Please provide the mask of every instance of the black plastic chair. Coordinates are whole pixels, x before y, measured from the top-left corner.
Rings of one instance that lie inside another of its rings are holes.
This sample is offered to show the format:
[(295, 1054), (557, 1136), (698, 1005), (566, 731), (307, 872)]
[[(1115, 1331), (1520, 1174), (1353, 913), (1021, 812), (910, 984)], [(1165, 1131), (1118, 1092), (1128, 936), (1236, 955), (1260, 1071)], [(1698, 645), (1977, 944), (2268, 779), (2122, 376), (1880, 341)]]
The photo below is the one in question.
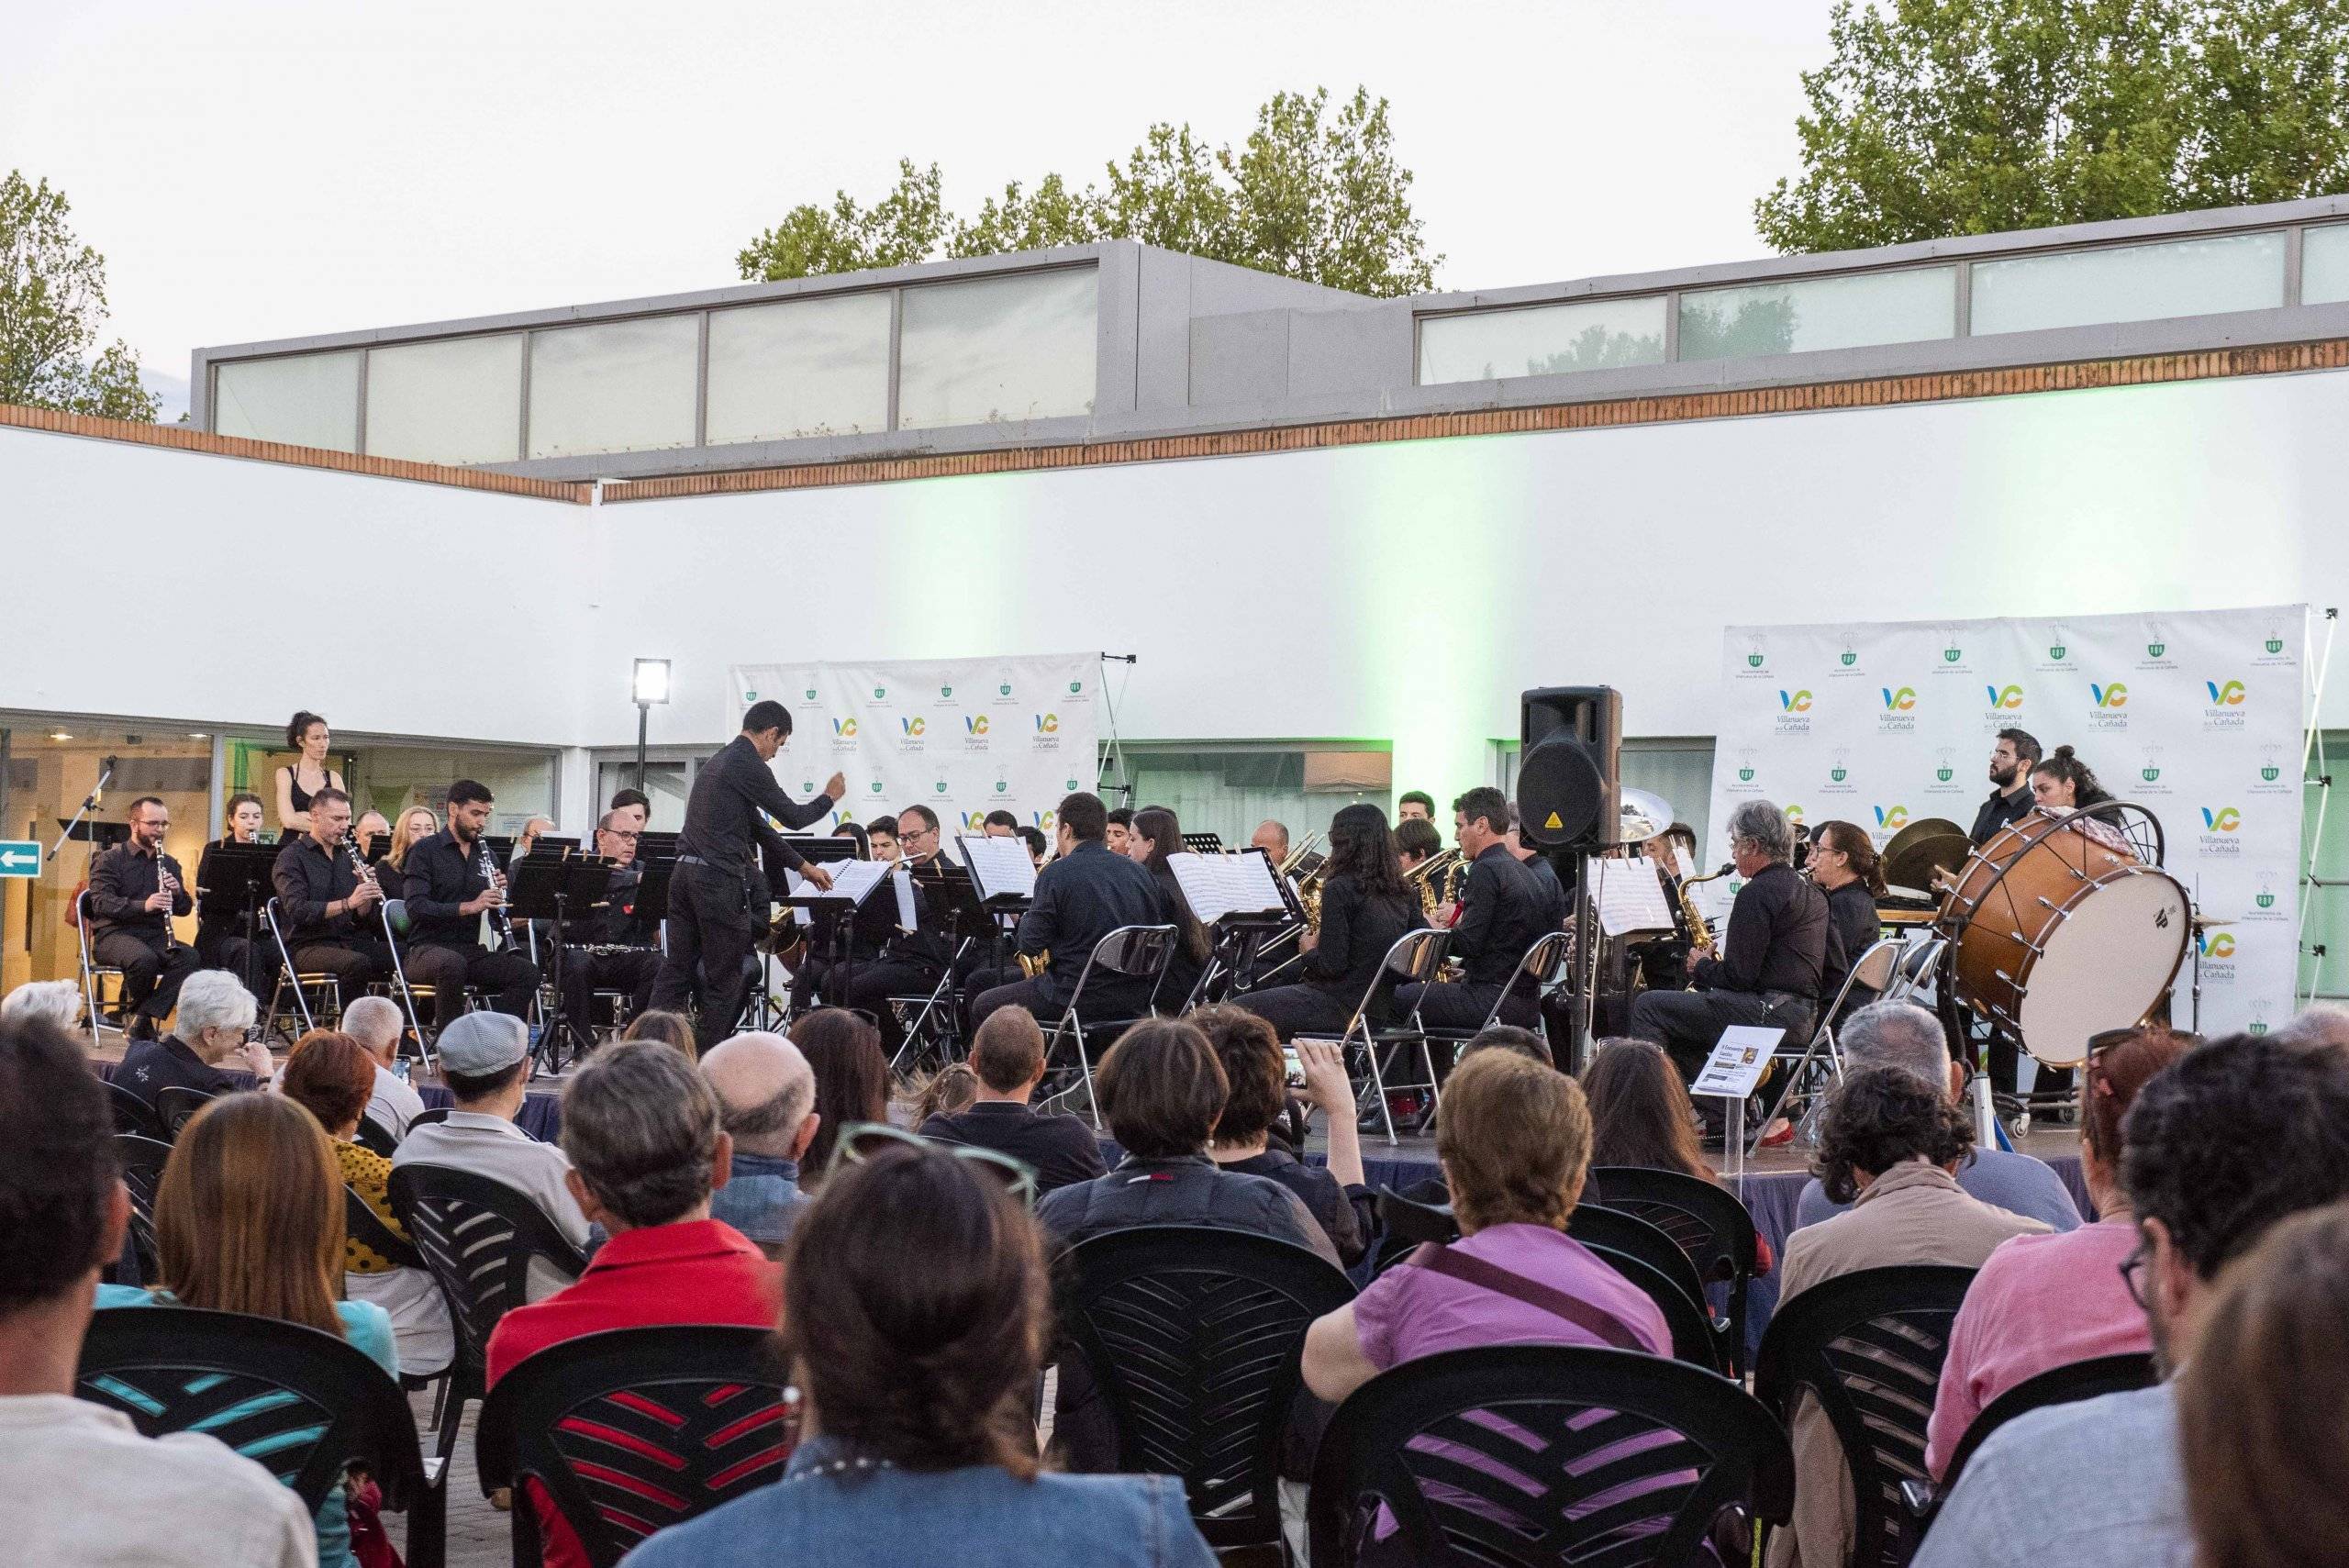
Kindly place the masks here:
[(485, 1348), (498, 1320), (511, 1308), (528, 1303), (531, 1260), (538, 1257), (575, 1280), (587, 1262), (529, 1195), (484, 1174), (420, 1162), (394, 1168), (388, 1185), (392, 1207), (440, 1288), (455, 1330), (456, 1355), (451, 1363), (435, 1451), (442, 1461), (452, 1453), (465, 1403), (485, 1395)]
[(105, 1086), (107, 1092), (115, 1129), (117, 1133), (133, 1134), (168, 1143), (172, 1140), (171, 1131), (157, 1114), (153, 1106), (122, 1084), (106, 1080)]
[(351, 1464), (363, 1465), (382, 1487), (384, 1507), (409, 1514), (407, 1561), (415, 1568), (439, 1568), (445, 1557), (445, 1496), (437, 1481), (427, 1480), (412, 1414), (398, 1383), (340, 1336), (271, 1318), (178, 1307), (104, 1310), (94, 1314), (82, 1351), (74, 1392), (82, 1398), (122, 1412), (148, 1437), (198, 1430), (260, 1462), (295, 1492), (313, 1515)]
[(1901, 1568), (1915, 1552), (1922, 1532), (1903, 1495), (1903, 1482), (1925, 1479), (1926, 1430), (1954, 1319), (1976, 1271), (1954, 1266), (1904, 1265), (1859, 1271), (1823, 1282), (1780, 1305), (1765, 1333), (1756, 1359), (1755, 1395), (1791, 1429), (1801, 1393), (1809, 1391), (1828, 1418), (1849, 1465), (1855, 1506), (1854, 1568)]
[(1726, 1365), (1741, 1374), (1745, 1369), (1748, 1289), (1758, 1264), (1756, 1232), (1751, 1213), (1736, 1195), (1717, 1184), (1682, 1172), (1612, 1166), (1593, 1168), (1589, 1175), (1603, 1206), (1644, 1220), (1669, 1235), (1688, 1256), (1704, 1285), (1727, 1284), (1726, 1310), (1720, 1330)]
[(1374, 1273), (1381, 1273), (1423, 1242), (1448, 1244), (1461, 1237), (1460, 1226), (1450, 1206), (1420, 1202), (1382, 1185), (1374, 1201), (1381, 1229), (1375, 1255)]
[(162, 1173), (172, 1151), (171, 1143), (132, 1133), (116, 1133), (113, 1142), (131, 1204), (129, 1242), (139, 1277), (137, 1284), (150, 1285), (160, 1281), (159, 1255), (153, 1217), (155, 1200)]
[[(544, 1488), (597, 1568), (607, 1568), (653, 1530), (688, 1519), (778, 1478), (796, 1440), (783, 1392), (788, 1378), (774, 1357), (769, 1330), (739, 1326), (696, 1325), (625, 1329), (588, 1335), (545, 1349), (518, 1362), (486, 1397), (476, 1431), (476, 1462), (484, 1495), (533, 1478)], [(520, 1568), (541, 1562), (537, 1509), (518, 1495), (510, 1511), (514, 1562)]]
[(1352, 1301), (1354, 1287), (1341, 1270), (1303, 1247), (1255, 1234), (1200, 1227), (1144, 1227), (1114, 1231), (1082, 1241), (1073, 1249), (1059, 1303), (1061, 1322), (1097, 1383), (1116, 1426), (1119, 1471), (1181, 1475), (1195, 1523), (1216, 1550), (1276, 1546), (1280, 1539), (1278, 1485), (1282, 1440), (1300, 1384), (1300, 1355), (1311, 1321)]
[(1589, 1247), (1599, 1247), (1640, 1260), (1673, 1284), (1688, 1301), (1709, 1318), (1703, 1285), (1693, 1263), (1670, 1236), (1649, 1222), (1620, 1210), (1588, 1202), (1578, 1204), (1568, 1220), (1567, 1235)]
[(423, 1270), (429, 1266), (412, 1241), (405, 1240), (393, 1232), (356, 1188), (346, 1184), (346, 1229), (349, 1239), (369, 1248), (396, 1266)]
[(1585, 1241), (1590, 1251), (1649, 1297), (1664, 1317), (1672, 1342), (1672, 1358), (1715, 1373), (1724, 1373), (1712, 1324), (1699, 1298), (1693, 1298), (1665, 1273), (1636, 1255)]
[(409, 1129), (411, 1132), (417, 1127), (445, 1122), (453, 1106), (440, 1106), (428, 1107), (410, 1120)]
[(362, 1115), (352, 1140), (362, 1147), (388, 1160), (396, 1151), (398, 1141), (391, 1130), (370, 1116)]
[(158, 1091), (156, 1105), (157, 1113), (173, 1140), (188, 1121), (217, 1096), (211, 1093), (180, 1084), (167, 1084)]
[(2160, 1380), (2152, 1355), (2139, 1352), (2098, 1358), (2052, 1368), (2002, 1392), (1976, 1416), (1954, 1451), (1938, 1492), (1944, 1498), (1956, 1483), (1966, 1463), (1993, 1432), (2017, 1417), (2035, 1409), (2149, 1387)]
[(1782, 1522), (1791, 1511), (1795, 1469), (1787, 1437), (1775, 1419), (1733, 1382), (1675, 1361), (1614, 1350), (1518, 1344), (1447, 1351), (1408, 1362), (1370, 1380), (1341, 1404), (1317, 1452), (1308, 1512), (1312, 1568), (1351, 1568), (1375, 1526), (1375, 1498), (1391, 1509), (1405, 1561), (1444, 1568), (1627, 1568), (1692, 1563), (1723, 1507), (1742, 1507), (1750, 1518)]

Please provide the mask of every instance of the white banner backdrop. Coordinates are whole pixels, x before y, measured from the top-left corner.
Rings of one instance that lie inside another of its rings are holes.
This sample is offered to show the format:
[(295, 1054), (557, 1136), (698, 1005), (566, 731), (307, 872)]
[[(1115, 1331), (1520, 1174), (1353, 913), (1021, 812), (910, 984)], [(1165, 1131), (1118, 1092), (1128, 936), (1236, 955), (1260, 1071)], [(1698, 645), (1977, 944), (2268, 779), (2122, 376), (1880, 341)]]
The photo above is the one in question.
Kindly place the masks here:
[(834, 771), (844, 773), (847, 793), (828, 824), (892, 816), (918, 801), (936, 812), (947, 840), (959, 831), (975, 833), (987, 812), (1003, 808), (1052, 837), (1057, 806), (1064, 795), (1097, 786), (1098, 656), (1092, 653), (961, 660), (731, 666), (737, 713), (761, 698), (784, 702), (793, 714), (794, 735), (774, 766), (786, 791), (800, 799), (815, 794)]
[[(1989, 790), (1987, 759), (1999, 728), (2022, 728), (2050, 751), (2068, 743), (2114, 795), (2143, 805), (2162, 822), (2168, 865), (2214, 926), (2202, 935), (2200, 1025), (2206, 1033), (2279, 1024), (2292, 1011), (2299, 940), (2297, 897), (2301, 837), (2305, 606), (2207, 612), (1948, 622), (1728, 628), (1723, 645), (1723, 702), (1711, 788), (1709, 864), (1726, 859), (1725, 823), (1740, 801), (1765, 797), (1811, 825), (1838, 817), (1868, 828), (1879, 846), (1909, 821), (1939, 816), (1968, 829)], [(2180, 973), (2174, 1016), (2182, 1026), (2188, 1018), (2191, 970)]]

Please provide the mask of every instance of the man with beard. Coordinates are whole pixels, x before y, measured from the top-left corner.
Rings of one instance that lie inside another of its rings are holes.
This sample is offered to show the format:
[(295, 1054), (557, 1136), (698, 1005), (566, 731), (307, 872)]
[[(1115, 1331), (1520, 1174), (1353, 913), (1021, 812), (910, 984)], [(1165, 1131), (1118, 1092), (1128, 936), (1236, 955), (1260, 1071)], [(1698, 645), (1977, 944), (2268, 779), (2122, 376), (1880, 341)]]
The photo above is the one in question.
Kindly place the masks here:
[(405, 864), (404, 902), (410, 924), (406, 975), (411, 984), (433, 986), (437, 1029), (447, 1028), (464, 1009), (464, 990), (470, 984), (490, 995), (496, 1011), (525, 1018), (540, 982), (537, 965), (512, 945), (493, 952), (479, 940), (482, 916), (505, 905), (504, 874), (484, 868), (487, 851), (481, 840), (491, 816), (493, 794), (477, 781), (460, 779), (451, 785), (447, 796), (447, 828), (410, 845)]
[(1995, 788), (1978, 811), (1969, 837), (1977, 847), (2029, 812), (2034, 803), (2029, 781), (2032, 770), (2043, 755), (2040, 742), (2026, 730), (2011, 728), (1998, 730), (1987, 774)]

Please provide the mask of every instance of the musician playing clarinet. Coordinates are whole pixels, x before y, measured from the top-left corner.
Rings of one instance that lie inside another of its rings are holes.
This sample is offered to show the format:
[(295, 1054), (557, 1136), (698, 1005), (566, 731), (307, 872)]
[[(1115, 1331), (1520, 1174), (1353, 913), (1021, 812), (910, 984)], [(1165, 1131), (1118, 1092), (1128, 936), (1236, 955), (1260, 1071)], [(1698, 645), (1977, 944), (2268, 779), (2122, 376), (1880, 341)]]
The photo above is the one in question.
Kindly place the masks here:
[(157, 1023), (173, 1010), (181, 984), (202, 964), (195, 950), (175, 940), (170, 921), (191, 912), (193, 904), (176, 862), (161, 851), (170, 819), (164, 802), (149, 795), (132, 802), (128, 811), (131, 839), (98, 855), (91, 865), (86, 903), (94, 962), (118, 968), (123, 975), (121, 1003), (128, 1040), (155, 1039)]
[(343, 1001), (356, 999), (370, 984), (393, 978), (392, 954), (383, 937), (380, 917), (383, 893), (376, 882), (360, 876), (346, 841), (352, 819), (351, 802), (343, 791), (328, 785), (307, 798), (308, 828), (280, 850), (272, 868), (279, 923), (296, 973), (335, 974)]
[(480, 923), (485, 914), (504, 937), (505, 882), (484, 839), (495, 799), (490, 789), (474, 780), (460, 779), (448, 788), (446, 828), (411, 845), (406, 858), (402, 894), (409, 921), (406, 974), (411, 984), (433, 986), (436, 1032), (464, 1011), (464, 990), (470, 984), (490, 995), (495, 1010), (525, 1018), (540, 984), (540, 971), (525, 953), (509, 945), (495, 952), (480, 940)]
[(572, 928), (562, 966), (563, 1011), (576, 1051), (584, 1052), (594, 1044), (591, 1007), (595, 990), (626, 991), (632, 1012), (646, 1010), (661, 962), (656, 922), (638, 907), (642, 872), (636, 860), (640, 831), (626, 812), (617, 808), (605, 814), (595, 837), (596, 852), (615, 869), (606, 901)]

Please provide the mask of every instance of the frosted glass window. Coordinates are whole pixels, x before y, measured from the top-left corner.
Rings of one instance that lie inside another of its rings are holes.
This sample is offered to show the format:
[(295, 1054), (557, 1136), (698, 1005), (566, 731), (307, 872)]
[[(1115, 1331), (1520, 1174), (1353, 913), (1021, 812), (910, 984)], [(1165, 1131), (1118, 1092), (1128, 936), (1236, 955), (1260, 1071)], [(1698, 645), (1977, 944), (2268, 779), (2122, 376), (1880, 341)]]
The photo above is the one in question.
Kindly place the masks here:
[(1678, 356), (1682, 361), (1749, 357), (1945, 339), (1954, 334), (1955, 269), (1938, 267), (1817, 279), (1683, 294), (1680, 300)]
[(710, 444), (886, 429), (891, 295), (874, 292), (715, 311), (710, 315), (706, 441)]
[(2267, 232), (1976, 262), (1972, 272), (1972, 331), (1975, 335), (2201, 315), (2279, 306), (2284, 299), (2284, 239), (2280, 233)]
[(1094, 406), (1098, 345), (1096, 273), (1089, 268), (907, 288), (902, 293), (898, 425), (907, 429), (1089, 414)]
[(360, 352), (349, 350), (220, 363), (214, 368), (213, 428), (215, 433), (348, 452), (358, 450)]
[(1426, 318), (1419, 327), (1419, 382), (1424, 384), (1497, 379), (1661, 363), (1664, 354), (1665, 299), (1659, 296), (1517, 308)]
[(2349, 301), (2349, 223), (2308, 228), (2303, 233), (2301, 302), (2306, 304)]
[(536, 458), (690, 446), (695, 439), (699, 317), (686, 314), (540, 331), (530, 337), (529, 457)]
[(514, 462), (519, 458), (523, 338), (518, 333), (493, 337), (459, 339), (377, 349), (370, 350), (365, 416), (368, 454), (453, 464)]

